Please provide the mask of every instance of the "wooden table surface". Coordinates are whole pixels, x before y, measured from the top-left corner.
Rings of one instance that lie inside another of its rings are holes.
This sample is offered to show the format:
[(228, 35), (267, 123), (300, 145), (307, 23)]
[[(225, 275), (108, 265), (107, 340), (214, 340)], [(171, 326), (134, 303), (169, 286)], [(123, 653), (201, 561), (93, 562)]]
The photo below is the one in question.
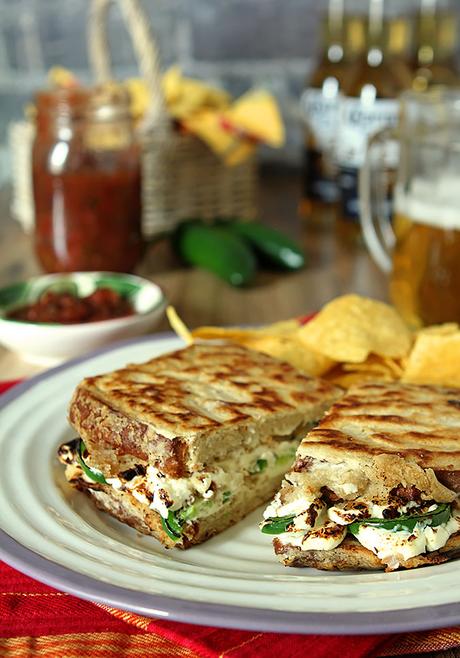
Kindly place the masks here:
[[(297, 172), (275, 169), (263, 171), (260, 196), (261, 216), (269, 224), (285, 231), (302, 242), (307, 255), (308, 265), (302, 272), (290, 273), (260, 272), (254, 286), (247, 289), (235, 289), (206, 272), (184, 268), (173, 256), (167, 243), (161, 243), (150, 247), (137, 273), (153, 280), (162, 287), (171, 303), (188, 326), (267, 323), (304, 314), (320, 307), (335, 296), (351, 291), (384, 299), (387, 295), (387, 286), (384, 278), (370, 259), (363, 246), (357, 246), (343, 237), (335, 228), (331, 211), (319, 213), (315, 216), (315, 222), (309, 225), (299, 219), (297, 212), (300, 194), (300, 178)], [(0, 286), (22, 280), (41, 272), (34, 258), (31, 239), (9, 216), (7, 194), (0, 195)], [(0, 347), (0, 378), (13, 378), (31, 374), (41, 369), (27, 363)], [(156, 330), (161, 331), (169, 329), (165, 318)]]
[[(364, 248), (337, 227), (332, 213), (324, 210), (317, 212), (310, 223), (302, 222), (298, 215), (301, 182), (298, 172), (275, 168), (262, 171), (260, 197), (261, 217), (267, 224), (285, 231), (302, 242), (308, 259), (308, 265), (303, 271), (291, 274), (267, 272), (260, 273), (254, 286), (247, 289), (234, 289), (206, 272), (184, 268), (172, 255), (167, 244), (161, 243), (151, 247), (137, 273), (153, 280), (161, 286), (183, 320), (191, 328), (201, 325), (230, 325), (267, 323), (305, 314), (318, 308), (337, 295), (352, 292), (387, 300), (387, 284), (385, 278), (373, 263)], [(40, 270), (34, 258), (31, 240), (11, 218), (8, 211), (8, 192), (3, 190), (0, 194), (0, 287), (39, 274)], [(43, 369), (24, 361), (14, 354), (0, 347), (0, 379), (12, 379), (31, 375)], [(460, 650), (454, 650), (422, 654), (428, 658), (460, 658)], [(165, 318), (156, 331), (164, 331), (170, 329)]]

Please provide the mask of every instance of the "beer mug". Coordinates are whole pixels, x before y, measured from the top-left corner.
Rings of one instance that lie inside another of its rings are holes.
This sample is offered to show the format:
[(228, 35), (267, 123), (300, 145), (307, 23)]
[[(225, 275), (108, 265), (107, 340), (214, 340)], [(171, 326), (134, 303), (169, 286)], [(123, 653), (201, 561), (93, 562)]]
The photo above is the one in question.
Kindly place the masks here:
[[(460, 322), (460, 91), (445, 91), (426, 94), (410, 93), (402, 96), (400, 124), (397, 129), (387, 128), (369, 139), (366, 159), (360, 175), (360, 219), (365, 242), (374, 260), (390, 277), (390, 295), (393, 303), (407, 322), (414, 327), (453, 321)], [(395, 172), (385, 164), (396, 156), (398, 161)]]

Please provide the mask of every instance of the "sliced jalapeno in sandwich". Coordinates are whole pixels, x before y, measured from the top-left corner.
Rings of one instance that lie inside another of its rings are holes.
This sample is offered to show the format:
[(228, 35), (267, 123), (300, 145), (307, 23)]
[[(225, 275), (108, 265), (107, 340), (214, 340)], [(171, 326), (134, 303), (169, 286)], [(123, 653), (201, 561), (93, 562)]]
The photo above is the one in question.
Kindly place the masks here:
[(87, 477), (100, 484), (108, 484), (103, 474), (99, 471), (87, 465), (84, 460), (83, 455), (86, 451), (85, 443), (80, 439), (77, 450), (77, 459), (78, 463)]
[(436, 527), (448, 522), (451, 516), (451, 508), (449, 504), (440, 504), (433, 511), (420, 514), (404, 515), (391, 519), (382, 519), (374, 518), (357, 521), (348, 526), (348, 531), (355, 536), (358, 534), (362, 526), (368, 525), (373, 527), (395, 532), (399, 531), (412, 532), (418, 524), (427, 526)]

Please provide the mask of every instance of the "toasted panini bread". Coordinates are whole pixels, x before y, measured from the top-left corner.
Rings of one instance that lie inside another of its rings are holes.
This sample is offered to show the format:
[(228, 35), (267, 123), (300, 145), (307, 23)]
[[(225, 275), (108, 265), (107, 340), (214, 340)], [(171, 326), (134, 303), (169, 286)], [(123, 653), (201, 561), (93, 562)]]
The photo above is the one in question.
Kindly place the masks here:
[[(380, 570), (393, 571), (396, 565), (389, 567), (388, 563), (379, 559), (374, 552), (366, 548), (358, 541), (351, 537), (345, 537), (342, 543), (336, 548), (329, 550), (312, 550), (301, 552), (298, 548), (283, 544), (275, 538), (274, 543), (275, 551), (281, 560), (286, 566), (297, 567), (310, 567), (328, 571), (365, 570), (375, 571)], [(451, 559), (460, 557), (460, 531), (449, 537), (445, 545), (435, 551), (422, 553), (410, 558), (399, 560), (396, 568), (407, 569), (444, 563)]]
[(165, 473), (175, 477), (186, 476), (209, 460), (222, 459), (243, 445), (249, 447), (258, 443), (261, 436), (288, 437), (319, 418), (332, 400), (336, 398), (338, 389), (320, 380), (303, 375), (287, 364), (263, 354), (235, 345), (214, 345), (197, 344), (141, 364), (132, 365), (108, 374), (85, 379), (78, 386), (70, 405), (69, 420), (76, 431), (84, 440), (92, 459), (107, 476), (116, 475), (121, 469), (138, 462), (161, 465)]
[(335, 403), (319, 424), (307, 434), (299, 446), (293, 467), (286, 475), (280, 490), (264, 515), (263, 531), (276, 535), (274, 547), (282, 562), (290, 566), (312, 566), (325, 569), (370, 568), (408, 568), (447, 560), (458, 552), (460, 547), (460, 511), (458, 505), (460, 487), (460, 390), (428, 386), (376, 383), (355, 387)]
[(213, 345), (197, 344), (142, 364), (132, 365), (108, 374), (85, 379), (77, 388), (70, 405), (70, 423), (81, 438), (61, 446), (58, 457), (66, 466), (66, 476), (70, 483), (89, 494), (101, 508), (144, 533), (154, 535), (165, 545), (183, 548), (202, 541), (236, 522), (271, 497), (279, 486), (283, 474), (293, 461), (298, 443), (308, 429), (343, 391), (327, 383), (305, 376), (286, 363), (236, 345)]

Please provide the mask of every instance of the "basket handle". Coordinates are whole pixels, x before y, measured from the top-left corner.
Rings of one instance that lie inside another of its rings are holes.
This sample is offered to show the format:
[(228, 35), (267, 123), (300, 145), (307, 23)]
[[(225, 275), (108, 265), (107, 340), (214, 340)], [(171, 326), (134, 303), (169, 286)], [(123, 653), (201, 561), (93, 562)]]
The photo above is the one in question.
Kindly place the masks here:
[[(143, 130), (147, 129), (156, 124), (168, 121), (168, 115), (161, 83), (161, 75), (158, 50), (151, 31), (148, 18), (139, 0), (117, 0), (123, 17), (132, 40), (133, 46), (142, 75), (146, 82), (150, 93), (150, 109), (143, 122)], [(107, 35), (107, 18), (112, 0), (92, 0), (88, 20), (88, 54), (91, 68), (97, 83), (102, 83), (112, 80), (110, 52)]]

